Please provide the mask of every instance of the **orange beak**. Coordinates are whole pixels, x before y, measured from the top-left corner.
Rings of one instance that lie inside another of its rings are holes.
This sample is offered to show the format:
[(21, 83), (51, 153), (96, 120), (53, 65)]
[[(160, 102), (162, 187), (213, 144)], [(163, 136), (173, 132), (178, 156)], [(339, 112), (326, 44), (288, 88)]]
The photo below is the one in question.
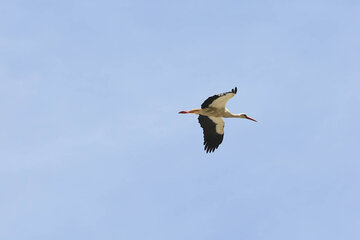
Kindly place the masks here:
[(188, 111), (180, 111), (179, 114), (183, 114), (190, 113)]
[(249, 117), (247, 117), (245, 118), (256, 122), (258, 121)]

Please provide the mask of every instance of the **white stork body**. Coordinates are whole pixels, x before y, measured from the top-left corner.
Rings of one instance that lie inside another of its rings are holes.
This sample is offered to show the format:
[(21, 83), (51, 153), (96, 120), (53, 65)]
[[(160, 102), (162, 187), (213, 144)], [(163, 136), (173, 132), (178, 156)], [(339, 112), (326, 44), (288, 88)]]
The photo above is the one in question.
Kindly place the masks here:
[(178, 113), (184, 114), (188, 113), (191, 114), (195, 114), (199, 115), (198, 120), (200, 124), (203, 129), (204, 139), (204, 149), (207, 153), (215, 151), (222, 142), (224, 135), (224, 126), (225, 124), (222, 118), (243, 118), (251, 120), (256, 122), (257, 121), (249, 117), (245, 114), (232, 114), (229, 110), (225, 108), (227, 101), (233, 97), (237, 92), (236, 86), (232, 91), (219, 94), (212, 96), (205, 100), (200, 109), (193, 109), (189, 111), (181, 111)]

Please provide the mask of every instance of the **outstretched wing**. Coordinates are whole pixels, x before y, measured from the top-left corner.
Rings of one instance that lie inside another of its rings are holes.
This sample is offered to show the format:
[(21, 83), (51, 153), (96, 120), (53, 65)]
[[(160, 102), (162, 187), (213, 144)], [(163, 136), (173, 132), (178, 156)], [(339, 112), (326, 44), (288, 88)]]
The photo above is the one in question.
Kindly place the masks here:
[(204, 141), (204, 149), (207, 153), (215, 151), (222, 142), (223, 141), (224, 133), (224, 124), (225, 124), (222, 118), (220, 117), (209, 117), (201, 115), (199, 115), (198, 120), (200, 124), (203, 129)]
[(222, 109), (226, 107), (225, 106), (229, 99), (231, 99), (237, 92), (237, 87), (236, 87), (231, 91), (219, 94), (212, 96), (205, 100), (201, 106), (202, 109), (210, 107)]

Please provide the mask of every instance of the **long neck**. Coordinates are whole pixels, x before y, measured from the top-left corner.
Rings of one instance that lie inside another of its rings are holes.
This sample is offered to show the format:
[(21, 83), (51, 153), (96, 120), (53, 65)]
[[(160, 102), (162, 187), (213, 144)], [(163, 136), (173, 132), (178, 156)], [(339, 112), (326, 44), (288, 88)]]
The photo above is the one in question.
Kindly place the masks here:
[(245, 118), (244, 114), (233, 114), (230, 112), (225, 112), (227, 113), (223, 116), (226, 118)]

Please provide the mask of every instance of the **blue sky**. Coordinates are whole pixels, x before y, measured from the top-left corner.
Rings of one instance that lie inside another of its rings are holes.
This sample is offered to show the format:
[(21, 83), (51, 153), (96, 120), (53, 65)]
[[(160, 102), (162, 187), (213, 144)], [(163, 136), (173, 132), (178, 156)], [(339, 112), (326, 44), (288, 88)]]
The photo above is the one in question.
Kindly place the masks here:
[[(42, 239), (120, 239), (133, 240), (234, 239), (263, 240), (342, 239), (360, 239), (360, 152), (359, 148), (360, 88), (360, 4), (355, 1), (69, 1), (14, 1), (0, 2), (0, 159), (0, 238), (9, 240)], [(195, 116), (177, 115), (177, 111), (197, 108), (209, 96), (229, 90), (237, 85), (239, 92), (226, 106), (234, 113), (245, 112), (259, 123), (238, 119), (226, 119), (224, 143), (212, 154), (203, 153), (202, 132)]]

